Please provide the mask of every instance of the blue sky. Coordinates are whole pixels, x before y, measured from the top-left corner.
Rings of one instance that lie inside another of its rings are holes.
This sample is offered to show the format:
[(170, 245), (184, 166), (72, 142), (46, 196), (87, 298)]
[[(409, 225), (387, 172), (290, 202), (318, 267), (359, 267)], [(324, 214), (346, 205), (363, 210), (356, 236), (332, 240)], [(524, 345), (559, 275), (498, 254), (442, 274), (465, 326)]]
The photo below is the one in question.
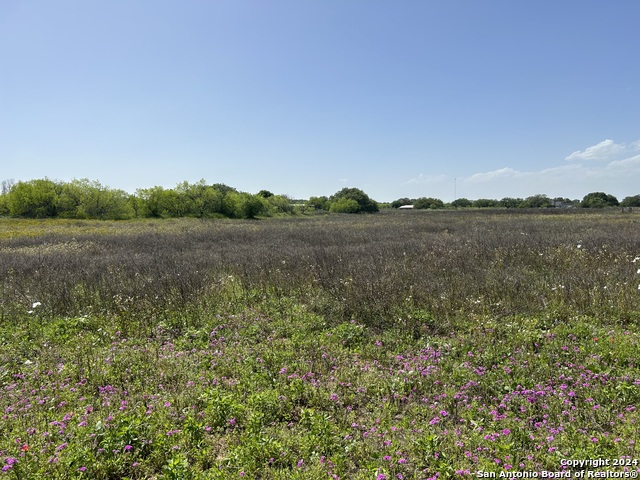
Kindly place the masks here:
[(298, 198), (331, 194), (345, 186), (363, 188), (374, 200), (389, 201), (402, 197), (474, 198), (524, 197), (538, 193), (579, 199), (592, 191), (604, 191), (620, 198), (640, 193), (640, 28), (640, 1), (542, 0), (400, 0), (179, 0), (1, 0), (0, 5), (0, 180), (88, 178), (129, 192), (156, 185), (171, 187), (184, 180), (223, 183), (251, 193), (264, 189)]

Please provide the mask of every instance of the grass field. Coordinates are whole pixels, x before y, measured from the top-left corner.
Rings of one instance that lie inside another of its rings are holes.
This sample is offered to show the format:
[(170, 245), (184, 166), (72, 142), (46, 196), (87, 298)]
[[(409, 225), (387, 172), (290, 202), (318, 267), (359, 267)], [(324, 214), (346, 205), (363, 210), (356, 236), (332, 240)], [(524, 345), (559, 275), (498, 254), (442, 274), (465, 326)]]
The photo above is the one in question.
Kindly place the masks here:
[(165, 479), (259, 478), (264, 479), (390, 479), (477, 478), (479, 472), (511, 473), (576, 471), (566, 460), (610, 459), (609, 466), (589, 470), (635, 473), (639, 470), (640, 405), (640, 216), (636, 213), (559, 211), (398, 211), (369, 215), (338, 215), (241, 221), (187, 219), (113, 222), (0, 219), (0, 478)]

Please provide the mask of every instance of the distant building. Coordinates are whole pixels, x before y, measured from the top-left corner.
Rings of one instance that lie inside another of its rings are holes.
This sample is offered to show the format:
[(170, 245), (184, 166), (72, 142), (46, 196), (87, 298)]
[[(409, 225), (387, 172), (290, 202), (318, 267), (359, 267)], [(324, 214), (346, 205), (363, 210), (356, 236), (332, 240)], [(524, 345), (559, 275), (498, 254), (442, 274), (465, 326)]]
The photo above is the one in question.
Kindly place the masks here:
[(550, 202), (550, 206), (554, 208), (575, 208), (575, 207), (572, 202), (567, 202), (560, 200), (551, 200)]
[(415, 207), (412, 205), (405, 205), (398, 207), (398, 209), (412, 209)]

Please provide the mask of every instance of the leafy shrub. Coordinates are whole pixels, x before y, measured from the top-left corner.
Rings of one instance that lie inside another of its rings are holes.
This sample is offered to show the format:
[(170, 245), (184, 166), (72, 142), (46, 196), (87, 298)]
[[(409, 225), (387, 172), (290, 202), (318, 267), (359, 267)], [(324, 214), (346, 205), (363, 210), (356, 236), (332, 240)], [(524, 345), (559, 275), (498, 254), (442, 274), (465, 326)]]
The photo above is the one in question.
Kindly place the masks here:
[(344, 188), (329, 198), (330, 211), (342, 213), (371, 213), (378, 212), (379, 210), (378, 204), (374, 201), (362, 190), (355, 188)]

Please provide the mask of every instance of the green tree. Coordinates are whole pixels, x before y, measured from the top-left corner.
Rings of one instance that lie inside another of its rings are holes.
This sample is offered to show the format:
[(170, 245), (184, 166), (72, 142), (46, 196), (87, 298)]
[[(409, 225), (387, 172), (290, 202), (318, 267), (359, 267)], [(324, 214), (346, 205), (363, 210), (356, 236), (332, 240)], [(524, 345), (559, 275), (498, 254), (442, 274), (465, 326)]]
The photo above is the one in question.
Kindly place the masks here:
[(517, 208), (521, 206), (524, 201), (522, 198), (521, 198), (504, 197), (498, 202), (499, 206), (506, 208)]
[(177, 184), (174, 190), (178, 196), (176, 200), (176, 216), (201, 216), (201, 198), (206, 187), (206, 183), (204, 179), (201, 179), (200, 181), (194, 184), (189, 184), (187, 180)]
[(191, 202), (188, 196), (183, 192), (173, 189), (168, 189), (163, 192), (162, 201), (162, 205), (165, 216), (176, 217), (183, 217), (189, 214), (192, 210)]
[(498, 206), (499, 204), (497, 200), (491, 199), (478, 199), (473, 201), (473, 206), (477, 208), (493, 208)]
[(240, 218), (253, 219), (266, 213), (268, 209), (267, 204), (264, 198), (258, 195), (252, 195), (248, 193), (241, 193), (239, 196), (238, 209)]
[(466, 198), (459, 198), (451, 202), (451, 206), (457, 208), (463, 208), (470, 207), (474, 204), (473, 203), (472, 201)]
[(581, 202), (581, 206), (584, 208), (602, 208), (612, 206), (618, 206), (619, 202), (615, 196), (602, 192), (593, 192), (586, 195)]
[(519, 205), (523, 208), (546, 208), (551, 206), (551, 201), (547, 195), (541, 194), (530, 196), (528, 197)]
[(233, 192), (238, 193), (237, 189), (234, 188), (222, 183), (217, 183), (210, 186), (219, 191), (224, 195), (228, 193)]
[(207, 185), (204, 179), (192, 185), (185, 181), (177, 185), (175, 189), (181, 199), (183, 215), (202, 217), (214, 216), (222, 214), (223, 210), (223, 192), (214, 186)]
[[(293, 200), (288, 197), (284, 195), (272, 195), (265, 198), (268, 206), (269, 212), (272, 214), (293, 214), (295, 211)], [(262, 196), (260, 193), (257, 195)]]
[(236, 191), (229, 191), (223, 195), (223, 215), (230, 218), (241, 218), (242, 216), (240, 209), (241, 195)]
[(104, 218), (107, 213), (109, 206), (109, 197), (107, 189), (102, 186), (99, 182), (86, 179), (74, 180), (74, 182), (78, 187), (81, 196), (79, 204), (77, 208), (79, 218)]
[(640, 207), (640, 195), (637, 195), (633, 196), (628, 196), (624, 198), (620, 204), (620, 206), (625, 207)]
[(313, 196), (308, 199), (307, 205), (317, 210), (329, 210), (329, 201), (328, 197), (324, 196), (317, 197)]
[[(356, 212), (349, 212), (352, 213), (373, 213), (379, 211), (378, 203), (373, 200), (362, 190), (355, 188), (344, 188), (337, 192), (329, 198), (330, 207), (330, 211), (332, 211), (332, 205), (343, 199), (353, 200), (358, 204), (358, 208)], [(343, 207), (347, 205), (346, 203), (342, 203)]]
[(85, 195), (84, 186), (76, 179), (61, 186), (57, 204), (57, 215), (64, 218), (84, 218), (80, 211), (82, 202)]
[(390, 208), (396, 208), (396, 209), (402, 206), (409, 205), (413, 205), (413, 204), (415, 200), (405, 197), (393, 201), (390, 206), (392, 207)]
[(218, 190), (211, 186), (209, 186), (203, 191), (199, 200), (196, 205), (199, 211), (199, 216), (203, 217), (221, 215), (223, 211), (223, 194)]
[(17, 182), (11, 189), (7, 195), (6, 203), (9, 214), (13, 216), (33, 218), (38, 218), (55, 217), (57, 213), (57, 206), (59, 185), (50, 180), (45, 178), (26, 182)]
[(58, 216), (69, 218), (123, 219), (135, 216), (129, 194), (121, 190), (113, 189), (103, 186), (99, 182), (86, 179), (74, 180), (60, 185), (60, 191), (57, 202), (57, 210)]
[(437, 209), (444, 208), (444, 204), (442, 200), (430, 197), (421, 197), (416, 200), (413, 204), (415, 209)]
[(159, 218), (166, 214), (166, 202), (164, 198), (167, 190), (160, 186), (156, 186), (145, 189), (138, 189), (136, 192), (136, 198), (140, 199), (139, 215), (146, 217)]
[(330, 207), (329, 211), (333, 213), (358, 213), (361, 211), (361, 207), (355, 199), (349, 198), (340, 198), (330, 203)]

